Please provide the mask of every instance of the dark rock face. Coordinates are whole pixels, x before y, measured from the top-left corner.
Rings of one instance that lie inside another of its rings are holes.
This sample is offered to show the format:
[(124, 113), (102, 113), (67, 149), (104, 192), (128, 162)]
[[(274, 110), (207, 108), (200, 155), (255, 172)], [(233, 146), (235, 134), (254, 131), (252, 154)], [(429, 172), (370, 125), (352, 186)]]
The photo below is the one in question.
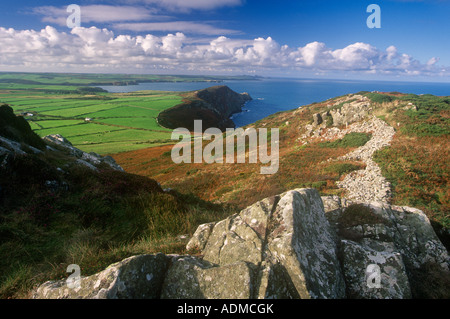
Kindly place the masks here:
[(323, 123), (323, 119), (321, 115), (322, 114), (316, 113), (318, 114), (314, 114), (313, 117), (313, 122), (315, 126), (316, 124), (316, 126), (321, 124)]
[(226, 86), (216, 86), (194, 92), (194, 96), (182, 104), (176, 106), (162, 112), (158, 116), (158, 123), (170, 129), (182, 128), (186, 128), (193, 132), (194, 128), (194, 120), (202, 120), (203, 129), (214, 127), (224, 130), (227, 128), (234, 128), (235, 124), (229, 119), (232, 114), (241, 112), (242, 106), (248, 101), (252, 99), (247, 93), (238, 94)]
[(20, 143), (22, 142), (39, 149), (45, 148), (45, 144), (38, 135), (33, 132), (29, 124), (24, 118), (20, 116), (16, 116), (12, 108), (5, 104), (0, 106), (0, 136)]

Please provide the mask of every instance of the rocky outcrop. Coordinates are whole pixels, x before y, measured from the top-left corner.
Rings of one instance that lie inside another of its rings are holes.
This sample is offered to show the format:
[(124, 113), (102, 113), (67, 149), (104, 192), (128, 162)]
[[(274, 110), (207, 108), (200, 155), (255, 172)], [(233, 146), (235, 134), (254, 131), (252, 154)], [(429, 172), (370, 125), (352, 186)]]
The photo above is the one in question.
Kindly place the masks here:
[(244, 262), (238, 262), (221, 266), (215, 265), (205, 260), (187, 256), (175, 259), (168, 271), (164, 281), (161, 298), (170, 299), (249, 299), (253, 297), (253, 284), (255, 280), (254, 270), (251, 264)]
[(157, 119), (159, 124), (170, 129), (182, 128), (186, 128), (192, 131), (194, 130), (194, 120), (203, 120), (203, 129), (214, 127), (224, 130), (227, 128), (233, 128), (236, 126), (230, 118), (232, 114), (241, 112), (241, 108), (248, 101), (252, 99), (248, 93), (238, 94), (226, 86), (215, 86), (209, 88), (189, 93), (182, 104), (175, 106), (160, 113)]
[[(322, 202), (316, 191), (310, 190), (294, 190), (273, 198), (267, 199), (257, 203), (238, 214), (218, 223), (214, 227), (202, 252), (205, 260), (220, 265), (227, 265), (239, 262), (246, 262), (258, 267), (257, 276), (261, 283), (255, 292), (255, 297), (266, 298), (273, 296), (299, 298), (340, 298), (344, 296), (342, 276), (337, 261), (335, 247), (328, 223), (324, 217)], [(285, 278), (285, 282), (281, 284), (272, 281), (272, 278)]]
[[(376, 299), (407, 299), (411, 298), (411, 290), (406, 271), (401, 255), (397, 252), (379, 251), (356, 243), (352, 241), (343, 240), (341, 243), (343, 268), (349, 294), (353, 298)], [(379, 275), (378, 283), (375, 278), (369, 278), (373, 270), (377, 270), (372, 274)], [(361, 274), (366, 274), (365, 278), (362, 278)], [(371, 265), (375, 265), (371, 268), (367, 268)]]
[(339, 132), (338, 128), (347, 127), (351, 124), (366, 120), (371, 114), (374, 109), (370, 101), (370, 99), (364, 96), (355, 94), (352, 94), (336, 99), (334, 103), (328, 105), (328, 108), (325, 112), (312, 114), (312, 123), (306, 126), (306, 133), (301, 137), (304, 139), (311, 137), (322, 137), (323, 134), (331, 132)]
[[(81, 279), (81, 288), (67, 288), (67, 281), (47, 282), (34, 291), (34, 298), (120, 298), (223, 299), (316, 298), (411, 298), (417, 289), (417, 270), (429, 262), (437, 265), (442, 273), (448, 277), (449, 256), (431, 227), (428, 218), (420, 211), (414, 208), (391, 206), (381, 203), (372, 203), (363, 205), (369, 212), (358, 206), (356, 210), (353, 202), (335, 197), (320, 197), (315, 189), (297, 189), (260, 201), (225, 220), (200, 226), (188, 244), (188, 248), (200, 251), (201, 256), (157, 255), (134, 256), (109, 267), (103, 272)], [(363, 210), (367, 215), (360, 215), (358, 209)]]
[[(417, 294), (424, 295), (420, 292), (425, 289), (417, 276), (429, 264), (435, 265), (441, 275), (448, 278), (450, 262), (448, 252), (438, 238), (433, 229), (429, 220), (423, 212), (415, 208), (394, 206), (379, 202), (357, 204), (335, 197), (322, 197), (326, 211), (326, 215), (336, 235), (336, 239), (346, 284), (348, 297), (355, 298), (374, 298), (378, 299), (393, 298), (412, 298), (412, 290)], [(370, 265), (379, 266), (379, 286), (374, 288), (367, 284), (369, 277), (364, 275)], [(436, 274), (430, 274), (430, 279)], [(358, 222), (353, 221), (357, 219), (362, 219)]]
[[(72, 144), (66, 139), (60, 135), (48, 135), (43, 140), (47, 142), (47, 146), (46, 151), (51, 152), (63, 152), (73, 157), (73, 163), (87, 167), (95, 171), (98, 170), (97, 165), (104, 164), (117, 171), (123, 171), (122, 167), (116, 163), (112, 157), (108, 156), (103, 157), (93, 152), (89, 153), (84, 152), (72, 146)], [(17, 142), (0, 136), (0, 156), (1, 158), (0, 167), (6, 168), (8, 166), (8, 162), (16, 155), (25, 155), (29, 154), (34, 155), (39, 154), (43, 154), (44, 151), (27, 144)], [(56, 150), (54, 147), (60, 148)]]
[(338, 99), (333, 106), (329, 112), (329, 114), (332, 118), (332, 125), (336, 127), (346, 125), (363, 120), (368, 116), (373, 109), (369, 98), (364, 96), (358, 95), (350, 95), (342, 99)]
[(321, 114), (318, 113), (313, 115), (313, 123), (316, 127), (317, 126), (323, 123), (323, 118)]
[(379, 201), (389, 203), (391, 198), (391, 185), (383, 175), (380, 168), (372, 158), (374, 153), (384, 147), (389, 146), (395, 134), (395, 129), (382, 120), (370, 114), (374, 109), (367, 97), (359, 95), (349, 95), (337, 100), (334, 104), (330, 106), (330, 110), (321, 114), (318, 113), (313, 115), (313, 123), (307, 126), (306, 133), (302, 137), (303, 141), (309, 138), (324, 140), (334, 140), (343, 138), (345, 135), (353, 132), (362, 133), (371, 133), (372, 137), (366, 144), (358, 148), (352, 152), (335, 160), (343, 161), (347, 160), (362, 161), (366, 166), (364, 169), (351, 172), (344, 177), (344, 180), (337, 182), (337, 186), (347, 191), (345, 195), (348, 199), (364, 202)]
[(13, 109), (9, 106), (5, 104), (0, 105), (0, 136), (10, 141), (14, 141), (16, 143), (23, 143), (32, 147), (35, 149), (39, 149), (41, 150), (45, 149), (45, 144), (38, 135), (33, 132), (30, 126), (23, 116), (15, 116)]
[[(47, 176), (39, 183), (44, 185), (47, 190), (54, 194), (63, 191), (68, 191), (70, 187), (66, 180), (66, 170), (72, 167), (81, 166), (86, 167), (93, 171), (99, 171), (99, 167), (108, 168), (117, 171), (124, 172), (121, 166), (117, 164), (113, 158), (108, 156), (103, 157), (95, 153), (86, 153), (76, 148), (66, 139), (60, 135), (50, 135), (41, 140), (47, 147), (41, 150), (34, 147), (23, 142), (19, 143), (13, 140), (0, 136), (0, 175), (5, 181), (11, 182), (13, 176), (17, 177), (18, 173), (17, 161), (17, 156), (27, 158), (31, 161), (36, 161), (40, 166), (32, 169), (41, 170), (48, 173), (42, 176)], [(60, 167), (47, 163), (47, 157), (54, 158), (60, 158), (59, 164)], [(31, 178), (35, 174), (31, 171), (26, 174)], [(17, 193), (12, 187), (9, 192)], [(0, 196), (4, 193), (0, 191)], [(1, 184), (0, 190), (2, 190)]]
[(21, 155), (25, 155), (29, 152), (33, 154), (39, 154), (43, 151), (32, 146), (16, 142), (16, 141), (6, 138), (0, 136), (0, 156), (5, 155), (11, 155), (16, 154)]
[(159, 298), (166, 270), (171, 258), (161, 254), (155, 255), (145, 255), (128, 258), (120, 262), (113, 264), (103, 271), (92, 276), (77, 279), (68, 285), (67, 281), (48, 282), (39, 287), (34, 294), (33, 298), (46, 299), (126, 299)]
[[(112, 157), (108, 156), (102, 156), (94, 152), (87, 153), (79, 149), (74, 147), (67, 139), (62, 136), (58, 134), (44, 136), (43, 140), (49, 144), (59, 148), (63, 151), (76, 158), (76, 163), (87, 167), (93, 170), (97, 170), (97, 165), (103, 164), (107, 165), (114, 170), (123, 171), (123, 168), (119, 165), (116, 162)], [(55, 149), (49, 146), (48, 149), (53, 150)]]

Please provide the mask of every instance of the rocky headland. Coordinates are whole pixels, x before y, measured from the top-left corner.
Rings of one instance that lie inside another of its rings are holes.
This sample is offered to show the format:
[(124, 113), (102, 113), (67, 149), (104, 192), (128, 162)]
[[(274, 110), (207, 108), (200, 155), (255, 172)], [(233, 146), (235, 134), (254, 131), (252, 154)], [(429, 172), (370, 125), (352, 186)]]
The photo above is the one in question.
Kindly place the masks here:
[(234, 113), (239, 113), (246, 102), (252, 100), (248, 93), (238, 94), (226, 86), (215, 86), (209, 88), (185, 94), (185, 99), (183, 103), (163, 111), (159, 114), (157, 119), (159, 124), (170, 129), (185, 128), (193, 132), (194, 128), (194, 120), (202, 120), (203, 129), (214, 127), (223, 130), (227, 128), (233, 128), (236, 126), (230, 118)]

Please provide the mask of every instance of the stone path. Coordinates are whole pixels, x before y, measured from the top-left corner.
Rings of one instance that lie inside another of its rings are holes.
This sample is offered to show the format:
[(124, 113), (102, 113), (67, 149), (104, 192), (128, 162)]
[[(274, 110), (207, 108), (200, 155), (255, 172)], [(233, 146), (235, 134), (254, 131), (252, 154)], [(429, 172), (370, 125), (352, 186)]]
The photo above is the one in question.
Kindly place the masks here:
[(351, 200), (366, 202), (377, 201), (389, 203), (391, 198), (391, 185), (382, 174), (381, 169), (372, 158), (374, 152), (390, 144), (395, 134), (395, 130), (385, 122), (374, 116), (367, 121), (356, 123), (343, 130), (340, 130), (339, 135), (343, 135), (353, 132), (372, 132), (372, 139), (363, 146), (358, 148), (352, 152), (341, 157), (337, 160), (357, 160), (366, 163), (366, 168), (362, 170), (358, 170), (350, 173), (341, 182), (337, 182), (338, 186), (346, 190), (346, 197)]

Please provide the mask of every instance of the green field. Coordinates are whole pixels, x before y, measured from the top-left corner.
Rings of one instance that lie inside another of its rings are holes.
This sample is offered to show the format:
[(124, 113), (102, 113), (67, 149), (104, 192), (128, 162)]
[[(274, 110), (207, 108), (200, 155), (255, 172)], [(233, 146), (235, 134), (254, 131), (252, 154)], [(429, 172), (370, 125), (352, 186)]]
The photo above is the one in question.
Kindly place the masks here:
[[(8, 103), (17, 114), (22, 114), (28, 121), (32, 129), (42, 137), (52, 134), (60, 134), (70, 140), (74, 146), (88, 152), (93, 151), (100, 154), (110, 154), (160, 145), (171, 142), (171, 130), (162, 127), (157, 123), (156, 118), (161, 111), (182, 103), (182, 97), (173, 92), (151, 91), (141, 91), (123, 94), (104, 92), (95, 88), (85, 88), (81, 90), (79, 85), (86, 85), (94, 83), (125, 83), (142, 80), (146, 81), (162, 79), (157, 76), (144, 76), (92, 75), (48, 74), (30, 74), (22, 73), (12, 74), (0, 73), (0, 103)], [(167, 80), (182, 80), (184, 79), (172, 77)], [(192, 77), (184, 80), (200, 80)]]
[(10, 104), (17, 114), (32, 112), (33, 116), (25, 116), (34, 131), (42, 137), (51, 134), (60, 134), (70, 140), (74, 146), (86, 151), (94, 151), (100, 154), (109, 154), (138, 149), (170, 142), (171, 131), (158, 125), (156, 118), (161, 110), (174, 106), (182, 102), (182, 97), (171, 94), (166, 96), (150, 94), (133, 98), (129, 94), (122, 99), (120, 94), (108, 94), (114, 100), (94, 100), (82, 101), (72, 98), (48, 100), (39, 96), (30, 96), (26, 99), (14, 100), (14, 91), (9, 94), (1, 94), (0, 102)]
[(225, 80), (254, 80), (258, 77), (245, 76), (235, 77), (224, 77), (170, 75), (92, 74), (42, 73), (6, 73), (0, 72), (0, 103), (9, 104), (17, 114), (23, 114), (34, 131), (42, 137), (51, 134), (60, 134), (67, 138), (76, 147), (88, 152), (93, 151), (102, 155), (140, 149), (173, 142), (171, 138), (171, 130), (161, 127), (156, 120), (159, 113), (182, 102), (182, 97), (176, 92), (154, 91), (139, 91), (125, 94), (115, 93), (109, 93), (95, 86), (120, 85), (128, 85), (149, 82), (207, 82), (216, 83)]

